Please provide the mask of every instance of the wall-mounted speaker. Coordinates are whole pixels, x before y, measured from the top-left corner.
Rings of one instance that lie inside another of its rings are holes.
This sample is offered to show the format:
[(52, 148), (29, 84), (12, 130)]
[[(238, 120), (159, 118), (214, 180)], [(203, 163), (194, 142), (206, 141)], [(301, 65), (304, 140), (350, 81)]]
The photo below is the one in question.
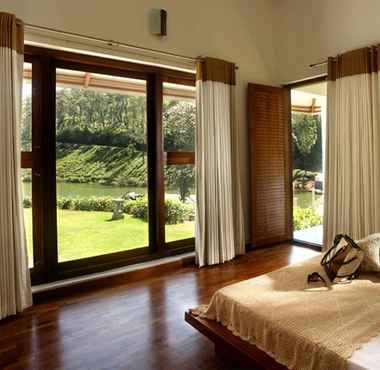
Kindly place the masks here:
[(162, 9), (152, 9), (150, 19), (151, 26), (151, 30), (152, 34), (158, 35), (161, 36), (166, 36), (167, 34), (167, 14), (166, 10)]

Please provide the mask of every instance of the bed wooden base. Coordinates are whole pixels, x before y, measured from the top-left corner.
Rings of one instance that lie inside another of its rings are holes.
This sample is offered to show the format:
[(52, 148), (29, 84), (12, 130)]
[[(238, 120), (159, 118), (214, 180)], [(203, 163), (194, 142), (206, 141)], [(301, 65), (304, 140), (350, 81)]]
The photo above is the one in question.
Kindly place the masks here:
[(185, 321), (211, 340), (215, 345), (216, 356), (224, 363), (234, 366), (235, 370), (237, 365), (239, 369), (245, 369), (284, 370), (288, 370), (285, 366), (278, 363), (271, 357), (255, 346), (245, 341), (234, 335), (225, 327), (215, 321), (200, 318), (194, 315), (190, 312), (185, 312)]

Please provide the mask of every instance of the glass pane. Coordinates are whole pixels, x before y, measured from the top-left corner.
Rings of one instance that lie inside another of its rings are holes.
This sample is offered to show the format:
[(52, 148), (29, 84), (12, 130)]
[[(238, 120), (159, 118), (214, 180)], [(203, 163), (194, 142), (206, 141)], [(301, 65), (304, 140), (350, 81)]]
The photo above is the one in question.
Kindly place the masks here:
[(323, 241), (323, 198), (324, 190), (323, 186), (324, 134), (326, 111), (326, 83), (321, 84), (311, 85), (301, 87), (292, 90), (292, 127), (293, 149), (293, 215), (294, 239), (310, 243), (322, 245)]
[(170, 242), (190, 238), (194, 238), (195, 234), (195, 205), (196, 201), (195, 188), (195, 180), (194, 165), (170, 165), (165, 167), (165, 215), (166, 219), (165, 232), (166, 242)]
[(23, 83), (22, 96), (22, 113), (21, 136), (21, 151), (32, 151), (32, 79), (32, 67), (31, 63), (24, 63)]
[(194, 152), (195, 148), (195, 129), (196, 115), (195, 92), (195, 87), (165, 83), (164, 82), (163, 119), (164, 143), (164, 149), (166, 152), (179, 151), (185, 151)]
[(33, 239), (32, 204), (32, 169), (22, 169), (21, 173), (23, 193), (23, 201), (24, 215), (27, 244), (29, 267), (32, 268), (34, 264), (33, 257)]
[(58, 229), (58, 258), (60, 262), (101, 255), (148, 246), (147, 196), (146, 120), (146, 104), (145, 81), (61, 69), (57, 69), (56, 106), (57, 205)]

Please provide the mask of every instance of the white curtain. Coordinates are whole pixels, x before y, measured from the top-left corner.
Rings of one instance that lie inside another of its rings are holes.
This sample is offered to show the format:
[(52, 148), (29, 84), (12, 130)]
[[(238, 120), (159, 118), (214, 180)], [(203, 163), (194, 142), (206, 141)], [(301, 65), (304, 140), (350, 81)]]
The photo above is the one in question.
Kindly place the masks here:
[(32, 299), (26, 247), (26, 243), (23, 214), (20, 176), (20, 158), (21, 154), (20, 139), (21, 109), (23, 62), (23, 24), (12, 15), (0, 12), (0, 319), (18, 313), (32, 304)]
[(324, 236), (326, 249), (333, 241), (334, 236), (338, 233), (345, 233), (356, 239), (360, 239), (371, 233), (380, 232), (380, 125), (379, 114), (380, 102), (379, 97), (380, 83), (378, 69), (378, 47), (372, 47), (353, 51), (329, 60), (329, 68), (326, 139), (326, 170)]
[(199, 266), (218, 264), (232, 259), (237, 255), (245, 253), (245, 243), (240, 185), (240, 179), (237, 170), (238, 155), (236, 141), (236, 129), (234, 99), (235, 69), (234, 64), (210, 58), (206, 58), (197, 65), (197, 127), (196, 160), (197, 208), (196, 233), (196, 250), (197, 262)]

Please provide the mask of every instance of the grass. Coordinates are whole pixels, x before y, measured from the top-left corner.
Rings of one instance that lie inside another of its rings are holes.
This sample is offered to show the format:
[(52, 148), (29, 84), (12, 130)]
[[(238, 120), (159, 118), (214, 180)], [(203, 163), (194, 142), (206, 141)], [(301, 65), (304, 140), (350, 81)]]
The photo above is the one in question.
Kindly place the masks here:
[[(95, 256), (143, 247), (148, 245), (148, 223), (125, 214), (125, 219), (114, 221), (109, 221), (111, 217), (111, 212), (94, 212), (63, 210), (57, 209), (58, 236), (58, 248), (59, 262), (61, 262)], [(194, 237), (194, 222), (185, 222), (187, 223), (172, 225), (166, 225), (166, 242), (183, 239)], [(32, 259), (32, 229), (31, 222), (32, 212), (30, 208), (24, 209), (28, 246), (29, 256), (30, 262)]]

